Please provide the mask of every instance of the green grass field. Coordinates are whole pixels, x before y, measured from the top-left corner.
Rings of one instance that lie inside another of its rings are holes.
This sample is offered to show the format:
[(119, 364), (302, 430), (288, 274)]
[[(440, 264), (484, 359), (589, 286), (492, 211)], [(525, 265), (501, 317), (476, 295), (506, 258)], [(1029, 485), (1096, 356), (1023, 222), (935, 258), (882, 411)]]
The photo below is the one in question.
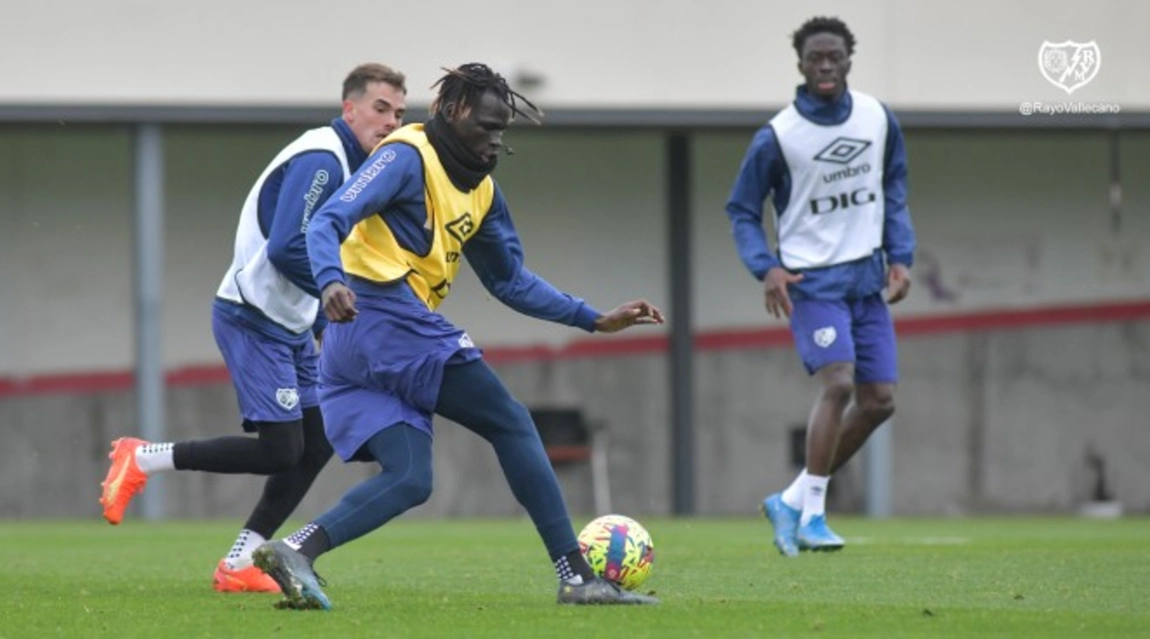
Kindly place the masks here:
[(528, 520), (403, 520), (322, 558), (317, 564), (335, 608), (331, 613), (274, 610), (278, 595), (222, 595), (210, 590), (211, 572), (234, 536), (236, 522), (150, 524), (130, 520), (116, 529), (101, 523), (0, 523), (0, 637), (362, 637), (855, 637), (944, 636), (1087, 637), (1150, 636), (1150, 519), (1107, 521), (1049, 518), (870, 521), (839, 516), (833, 522), (849, 544), (841, 553), (782, 559), (769, 545), (767, 524), (762, 519), (696, 520), (644, 519), (656, 545), (656, 568), (645, 589), (655, 590), (663, 605), (637, 608), (581, 608), (556, 606), (553, 572)]

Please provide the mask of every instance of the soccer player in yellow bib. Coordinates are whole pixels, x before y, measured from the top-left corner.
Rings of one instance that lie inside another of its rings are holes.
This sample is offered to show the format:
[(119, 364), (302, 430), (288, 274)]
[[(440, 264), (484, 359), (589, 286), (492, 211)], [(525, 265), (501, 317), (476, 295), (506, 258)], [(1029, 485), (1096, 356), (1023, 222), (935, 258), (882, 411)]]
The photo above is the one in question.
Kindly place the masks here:
[(637, 325), (663, 323), (662, 311), (645, 300), (631, 301), (603, 314), (578, 298), (561, 292), (527, 269), (505, 198), (491, 176), (503, 147), (502, 136), (516, 113), (538, 122), (539, 111), (486, 65), (472, 63), (450, 70), (439, 80), (429, 122), (402, 127), (383, 141), (354, 177), (313, 216), (306, 239), (328, 326), (320, 363), (320, 400), (330, 441), (342, 459), (377, 461), (382, 472), (348, 491), (337, 505), (285, 539), (267, 543), (255, 551), (256, 563), (279, 583), (291, 608), (331, 608), (311, 565), (319, 555), (369, 533), (428, 498), (432, 489), (432, 414), (438, 414), (473, 431), (492, 444), (513, 494), (528, 512), (558, 572), (560, 604), (647, 604), (656, 599), (628, 592), (594, 575), (581, 553), (560, 489), (528, 410), (511, 396), (467, 335), (435, 310), (449, 293), (461, 259), (466, 258), (488, 291), (506, 305), (523, 314), (596, 332), (612, 333)]

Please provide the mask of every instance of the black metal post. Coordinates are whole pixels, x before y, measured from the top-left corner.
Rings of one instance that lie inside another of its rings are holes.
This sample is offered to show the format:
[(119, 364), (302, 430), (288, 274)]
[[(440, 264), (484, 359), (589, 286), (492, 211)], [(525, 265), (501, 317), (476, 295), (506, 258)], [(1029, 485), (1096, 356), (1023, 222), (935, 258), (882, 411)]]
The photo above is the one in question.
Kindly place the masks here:
[(691, 201), (690, 166), (691, 155), (689, 135), (684, 131), (670, 131), (667, 136), (667, 196), (669, 237), (670, 349), (671, 444), (672, 460), (673, 512), (677, 515), (689, 515), (695, 512), (693, 418), (694, 405), (691, 240), (690, 205)]

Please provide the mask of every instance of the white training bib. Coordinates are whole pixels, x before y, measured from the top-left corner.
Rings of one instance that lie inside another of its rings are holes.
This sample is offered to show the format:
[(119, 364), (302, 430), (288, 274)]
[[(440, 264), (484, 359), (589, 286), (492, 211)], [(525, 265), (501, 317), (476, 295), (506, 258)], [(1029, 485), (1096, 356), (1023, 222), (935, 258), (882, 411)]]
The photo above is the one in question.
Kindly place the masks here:
[(258, 214), (258, 198), (265, 181), (277, 169), (299, 154), (316, 150), (330, 151), (337, 157), (342, 169), (342, 175), (325, 176), (322, 172), (316, 175), (312, 188), (305, 197), (304, 231), (311, 215), (317, 207), (318, 192), (331, 180), (338, 180), (340, 185), (348, 179), (350, 171), (345, 149), (338, 135), (331, 126), (309, 130), (287, 146), (272, 160), (250, 191), (242, 209), (236, 236), (233, 262), (216, 293), (218, 297), (239, 303), (246, 303), (260, 310), (266, 317), (290, 331), (299, 334), (310, 329), (317, 315), (319, 304), (318, 300), (295, 285), (269, 262), (267, 251), (268, 240), (260, 229)]
[(851, 90), (852, 110), (847, 120), (837, 125), (821, 125), (806, 119), (792, 103), (772, 119), (771, 124), (791, 178), (791, 190), (788, 205), (776, 221), (781, 263), (788, 269), (818, 268), (853, 261), (870, 255), (882, 245), (884, 216), (883, 172), (888, 124), (887, 114), (878, 99)]

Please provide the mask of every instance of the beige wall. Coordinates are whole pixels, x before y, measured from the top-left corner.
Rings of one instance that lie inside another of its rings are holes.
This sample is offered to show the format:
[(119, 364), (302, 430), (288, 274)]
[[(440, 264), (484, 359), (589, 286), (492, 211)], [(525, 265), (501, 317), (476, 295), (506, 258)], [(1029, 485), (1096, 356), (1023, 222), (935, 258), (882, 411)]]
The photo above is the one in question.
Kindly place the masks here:
[[(798, 78), (788, 36), (802, 21), (815, 14), (840, 15), (859, 37), (853, 82), (904, 109), (1015, 109), (1020, 101), (1060, 101), (1067, 96), (1041, 78), (1036, 60), (1042, 41), (1097, 41), (1104, 63), (1095, 81), (1073, 94), (1075, 100), (1118, 103), (1126, 111), (1150, 109), (1150, 67), (1141, 44), (1150, 22), (1150, 4), (1139, 0), (1029, 0), (1003, 1), (831, 0), (797, 3), (744, 0), (586, 0), (577, 3), (492, 0), (479, 9), (461, 0), (394, 6), (366, 0), (350, 0), (320, 9), (306, 3), (263, 0), (200, 0), (196, 2), (143, 2), (131, 0), (48, 0), (6, 4), (0, 32), (0, 103), (130, 103), (328, 105), (336, 98), (343, 72), (363, 60), (385, 60), (410, 74), (412, 101), (425, 105), (441, 66), (483, 60), (511, 73), (517, 68), (543, 75), (546, 84), (530, 93), (545, 107), (753, 107), (785, 103)], [(435, 25), (432, 35), (415, 25)]]

